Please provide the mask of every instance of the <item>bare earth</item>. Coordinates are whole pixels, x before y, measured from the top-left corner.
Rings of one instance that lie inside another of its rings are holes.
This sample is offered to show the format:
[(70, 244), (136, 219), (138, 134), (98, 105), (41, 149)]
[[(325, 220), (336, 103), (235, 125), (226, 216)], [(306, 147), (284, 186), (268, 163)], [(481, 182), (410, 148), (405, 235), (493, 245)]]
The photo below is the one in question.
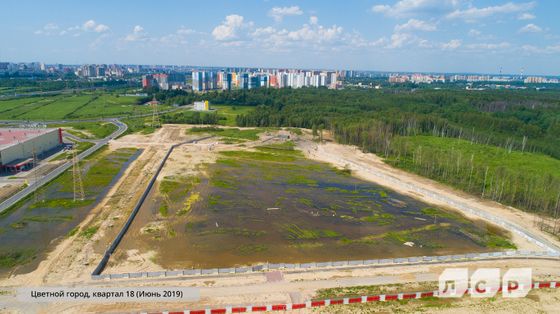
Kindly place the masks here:
[[(156, 304), (137, 303), (103, 304), (72, 303), (39, 305), (20, 304), (12, 294), (0, 294), (0, 312), (32, 312), (51, 313), (100, 312), (119, 312), (196, 309), (229, 305), (260, 304), (302, 302), (313, 297), (317, 289), (363, 285), (385, 285), (390, 283), (433, 282), (445, 267), (499, 267), (505, 270), (512, 267), (532, 267), (535, 277), (544, 280), (560, 280), (560, 262), (547, 260), (516, 260), (462, 263), (439, 265), (424, 265), (345, 269), (327, 269), (304, 272), (283, 272), (283, 280), (279, 282), (268, 282), (263, 274), (227, 275), (216, 277), (172, 278), (161, 278), (134, 280), (92, 281), (90, 275), (100, 259), (104, 250), (122, 225), (170, 145), (190, 139), (184, 131), (190, 126), (180, 125), (166, 125), (152, 135), (128, 135), (110, 143), (110, 149), (133, 147), (145, 149), (139, 158), (132, 163), (104, 200), (94, 208), (80, 225), (82, 229), (96, 225), (99, 229), (92, 239), (87, 240), (77, 234), (61, 241), (33, 272), (0, 280), (0, 290), (10, 291), (21, 286), (89, 285), (118, 287), (137, 286), (192, 286), (201, 288), (201, 301), (189, 304), (172, 302)], [(479, 199), (447, 187), (435, 182), (388, 166), (376, 155), (363, 153), (355, 147), (329, 143), (319, 145), (311, 140), (307, 133), (296, 142), (308, 158), (329, 163), (339, 167), (347, 166), (342, 158), (419, 186), (442, 193), (451, 198), (467, 202), (472, 206), (505, 218), (555, 243), (560, 242), (533, 226), (533, 215), (489, 201)], [(560, 306), (560, 292), (535, 292), (533, 297), (509, 302), (509, 306), (500, 298), (492, 302), (465, 299), (449, 308), (432, 308), (429, 312), (514, 312), (551, 312)], [(160, 178), (179, 172), (195, 173), (197, 164), (213, 162), (217, 151), (224, 149), (246, 149), (259, 143), (245, 143), (245, 146), (219, 144), (215, 138), (199, 143), (182, 146), (173, 153), (169, 161), (170, 166), (164, 168)], [(110, 266), (106, 273), (119, 273), (162, 269), (151, 261), (150, 252), (142, 254), (134, 250), (126, 252), (125, 262)], [(355, 169), (354, 174), (359, 177), (433, 204), (446, 207), (441, 202), (405, 189), (393, 183)], [(520, 249), (540, 249), (520, 237), (514, 237), (514, 241)], [(364, 313), (375, 311), (391, 312), (408, 309), (373, 308), (358, 309)], [(338, 308), (335, 312), (344, 311), (354, 313), (350, 308)], [(326, 308), (318, 311), (331, 313), (334, 308)], [(413, 305), (408, 310), (416, 311)], [(413, 288), (414, 284), (404, 285)], [(300, 310), (296, 313), (308, 313)]]

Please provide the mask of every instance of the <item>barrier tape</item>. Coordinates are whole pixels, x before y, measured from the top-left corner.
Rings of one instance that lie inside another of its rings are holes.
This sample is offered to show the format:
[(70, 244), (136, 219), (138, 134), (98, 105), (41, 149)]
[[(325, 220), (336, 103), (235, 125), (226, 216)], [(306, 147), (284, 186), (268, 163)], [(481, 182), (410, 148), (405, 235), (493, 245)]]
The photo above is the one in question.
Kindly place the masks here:
[[(322, 307), (336, 305), (343, 305), (363, 303), (380, 302), (399, 300), (420, 299), (438, 296), (438, 290), (434, 291), (414, 292), (391, 294), (386, 294), (345, 298), (328, 299), (308, 301), (303, 303), (292, 303), (268, 305), (231, 306), (226, 306), (221, 308), (192, 310), (153, 312), (144, 312), (142, 313), (158, 314), (162, 313), (175, 314), (218, 314), (241, 313), (264, 312), (285, 311), (310, 308)], [(532, 289), (555, 288), (560, 288), (560, 285), (556, 282), (533, 282)], [(498, 292), (503, 290), (499, 287)], [(469, 290), (467, 294), (471, 291)]]

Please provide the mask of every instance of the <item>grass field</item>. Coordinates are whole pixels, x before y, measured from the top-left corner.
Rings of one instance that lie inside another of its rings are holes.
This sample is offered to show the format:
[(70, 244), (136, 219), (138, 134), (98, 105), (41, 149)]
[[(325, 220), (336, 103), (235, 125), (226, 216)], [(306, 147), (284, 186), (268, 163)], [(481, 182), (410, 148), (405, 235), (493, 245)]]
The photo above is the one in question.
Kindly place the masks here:
[[(4, 119), (25, 120), (34, 120), (38, 121), (47, 120), (61, 120), (82, 119), (101, 118), (148, 113), (152, 110), (150, 107), (137, 105), (138, 97), (119, 96), (105, 93), (81, 93), (73, 95), (62, 95), (39, 97), (31, 97), (0, 101), (0, 113)], [(168, 109), (168, 106), (161, 105), (160, 110)]]
[(77, 110), (73, 115), (78, 118), (100, 117), (104, 117), (133, 114), (140, 114), (150, 112), (152, 108), (145, 106), (138, 106), (137, 104), (138, 98), (125, 96), (119, 97), (108, 94), (102, 94), (87, 105)]
[(255, 140), (259, 139), (258, 134), (263, 132), (263, 129), (246, 129), (242, 130), (237, 128), (230, 128), (208, 127), (193, 127), (186, 132), (191, 133), (206, 133), (221, 137), (227, 141), (234, 142), (241, 142), (249, 140)]
[(107, 122), (71, 122), (73, 123), (55, 124), (49, 124), (48, 127), (58, 127), (62, 128), (69, 133), (82, 138), (87, 139), (101, 139), (106, 137), (118, 129), (114, 124)]

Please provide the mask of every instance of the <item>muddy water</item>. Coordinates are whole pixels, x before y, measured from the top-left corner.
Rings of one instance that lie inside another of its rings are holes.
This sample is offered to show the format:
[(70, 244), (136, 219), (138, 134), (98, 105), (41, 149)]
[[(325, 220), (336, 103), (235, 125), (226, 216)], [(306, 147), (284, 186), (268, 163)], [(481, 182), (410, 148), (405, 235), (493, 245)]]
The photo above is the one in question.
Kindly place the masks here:
[(86, 188), (86, 200), (78, 205), (66, 205), (58, 203), (47, 203), (51, 200), (72, 200), (73, 196), (72, 187), (72, 178), (70, 174), (66, 173), (43, 188), (37, 194), (38, 203), (35, 202), (35, 195), (22, 202), (20, 206), (6, 216), (0, 218), (0, 256), (2, 256), (2, 264), (0, 264), (0, 276), (6, 276), (12, 273), (24, 273), (34, 270), (49, 250), (53, 248), (57, 241), (64, 237), (84, 219), (89, 212), (104, 196), (114, 184), (133, 160), (139, 155), (140, 151), (130, 152), (117, 155), (110, 154), (100, 158), (100, 162), (111, 163), (120, 168), (119, 172), (113, 176), (109, 184), (100, 186), (88, 184), (88, 172), (93, 163), (98, 162), (97, 158), (83, 165), (83, 178)]
[[(449, 254), (500, 250), (489, 246), (489, 237), (503, 237), (502, 231), (481, 221), (472, 221), (453, 211), (430, 209), (430, 205), (345, 174), (326, 165), (300, 158), (293, 162), (275, 162), (233, 158), (210, 165), (207, 170), (209, 177), (201, 179), (200, 183), (186, 195), (178, 200), (162, 197), (156, 186), (117, 251), (115, 263), (123, 259), (127, 250), (138, 249), (142, 252), (156, 251), (155, 261), (165, 268), (203, 268), (253, 264), (263, 262), (310, 262)], [(187, 214), (178, 214), (185, 206), (184, 202), (191, 193), (198, 193), (200, 198)], [(160, 213), (160, 206), (165, 203), (169, 207), (167, 216)]]

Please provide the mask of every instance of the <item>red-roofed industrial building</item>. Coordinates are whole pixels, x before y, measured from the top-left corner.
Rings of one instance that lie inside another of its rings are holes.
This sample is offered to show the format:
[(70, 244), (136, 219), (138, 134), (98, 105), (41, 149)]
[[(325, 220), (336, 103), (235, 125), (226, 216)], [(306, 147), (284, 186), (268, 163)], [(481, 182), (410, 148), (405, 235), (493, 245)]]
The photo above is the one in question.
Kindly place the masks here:
[(63, 144), (62, 137), (62, 129), (33, 129), (11, 128), (0, 128), (0, 166), (3, 171), (18, 172), (32, 167), (33, 161), (33, 154), (41, 155), (58, 147)]

